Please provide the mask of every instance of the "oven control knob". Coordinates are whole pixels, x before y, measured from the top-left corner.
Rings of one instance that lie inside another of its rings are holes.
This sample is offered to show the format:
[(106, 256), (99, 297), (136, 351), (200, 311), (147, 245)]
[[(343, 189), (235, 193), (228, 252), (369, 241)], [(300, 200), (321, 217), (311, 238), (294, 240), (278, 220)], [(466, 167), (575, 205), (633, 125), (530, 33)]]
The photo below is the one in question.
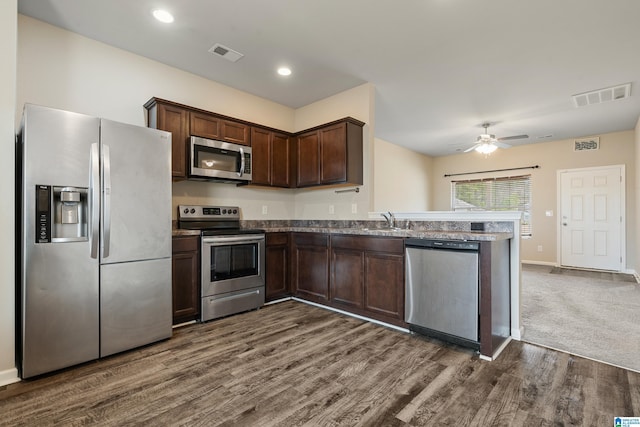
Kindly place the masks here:
[(190, 214), (195, 214), (196, 211), (195, 208), (192, 208), (190, 212), (192, 213)]
[(237, 214), (238, 213), (237, 209), (234, 209), (233, 212), (233, 214)]
[(188, 214), (189, 210), (188, 208), (185, 208), (183, 212), (185, 213), (183, 214)]
[(223, 209), (222, 212), (223, 216), (225, 214), (227, 214), (227, 210), (225, 209)]

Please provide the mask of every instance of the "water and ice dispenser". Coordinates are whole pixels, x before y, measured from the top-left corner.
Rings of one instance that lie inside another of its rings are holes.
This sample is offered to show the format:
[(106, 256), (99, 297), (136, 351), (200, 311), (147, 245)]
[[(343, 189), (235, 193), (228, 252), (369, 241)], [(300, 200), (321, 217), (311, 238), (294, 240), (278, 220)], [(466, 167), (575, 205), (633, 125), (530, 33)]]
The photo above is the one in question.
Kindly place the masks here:
[(36, 185), (36, 243), (49, 243), (83, 241), (88, 241), (88, 189), (79, 187), (67, 187), (43, 185)]

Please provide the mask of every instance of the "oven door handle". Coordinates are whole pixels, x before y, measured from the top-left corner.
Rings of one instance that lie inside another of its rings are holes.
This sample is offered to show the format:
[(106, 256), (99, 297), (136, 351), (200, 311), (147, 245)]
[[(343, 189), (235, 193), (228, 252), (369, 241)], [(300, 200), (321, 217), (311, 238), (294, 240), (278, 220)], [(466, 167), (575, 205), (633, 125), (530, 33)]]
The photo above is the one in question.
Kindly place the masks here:
[(265, 240), (264, 236), (259, 237), (251, 236), (228, 236), (223, 237), (205, 237), (202, 241), (203, 245), (207, 245), (214, 246), (229, 243), (259, 243)]

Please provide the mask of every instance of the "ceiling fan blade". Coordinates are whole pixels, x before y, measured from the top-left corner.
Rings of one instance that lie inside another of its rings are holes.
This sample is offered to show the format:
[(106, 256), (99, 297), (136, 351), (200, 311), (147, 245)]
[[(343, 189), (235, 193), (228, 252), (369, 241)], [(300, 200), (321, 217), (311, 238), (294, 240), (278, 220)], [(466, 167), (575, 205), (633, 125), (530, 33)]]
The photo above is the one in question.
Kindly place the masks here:
[(510, 148), (511, 146), (512, 145), (501, 142), (497, 141), (493, 143), (496, 146), (500, 148), (507, 149), (505, 148)]
[(464, 149), (464, 153), (470, 152), (474, 150), (481, 145), (483, 144), (478, 143), (480, 144), (476, 144), (465, 150)]
[(510, 136), (505, 137), (497, 138), (498, 141), (504, 141), (520, 139), (524, 139), (529, 138), (529, 135), (523, 134), (522, 135), (518, 135)]

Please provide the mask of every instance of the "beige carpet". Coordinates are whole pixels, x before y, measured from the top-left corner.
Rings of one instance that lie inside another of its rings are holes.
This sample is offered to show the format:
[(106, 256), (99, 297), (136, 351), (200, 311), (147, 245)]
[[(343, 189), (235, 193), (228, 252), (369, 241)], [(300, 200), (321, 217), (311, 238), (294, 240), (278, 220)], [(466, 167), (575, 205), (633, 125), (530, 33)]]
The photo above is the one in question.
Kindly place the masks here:
[(579, 271), (524, 264), (522, 271), (522, 296), (521, 305), (524, 330), (523, 341), (564, 351), (640, 372), (640, 287), (631, 275)]

